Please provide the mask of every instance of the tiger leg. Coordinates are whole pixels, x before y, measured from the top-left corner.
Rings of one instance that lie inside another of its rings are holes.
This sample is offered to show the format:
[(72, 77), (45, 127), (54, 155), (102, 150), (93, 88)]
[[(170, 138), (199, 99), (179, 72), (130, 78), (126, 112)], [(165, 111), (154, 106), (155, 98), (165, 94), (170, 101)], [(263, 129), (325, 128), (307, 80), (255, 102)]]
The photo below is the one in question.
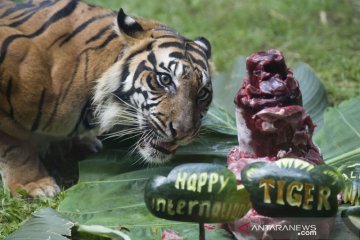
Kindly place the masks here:
[(31, 141), (23, 141), (15, 139), (5, 134), (0, 132), (0, 170), (4, 184), (8, 187), (12, 195), (15, 196), (19, 195), (17, 191), (19, 189), (25, 190), (31, 197), (46, 196), (50, 197), (55, 195), (60, 190), (54, 179), (48, 175), (46, 170), (40, 161), (36, 147)]
[(51, 176), (55, 177), (58, 182), (65, 188), (72, 186), (78, 182), (79, 174), (79, 169), (78, 162), (85, 159), (90, 156), (98, 152), (102, 149), (102, 145), (101, 141), (94, 137), (80, 137), (78, 136), (71, 139), (63, 140), (61, 141), (51, 142), (47, 150), (46, 154), (42, 157), (43, 161), (42, 161)]
[[(102, 142), (96, 137), (90, 137), (84, 136), (86, 137), (77, 137), (73, 139), (73, 148), (72, 150), (74, 154), (79, 156), (79, 159), (87, 157), (89, 155), (99, 152), (103, 147)], [(78, 154), (75, 153), (77, 152)]]
[(44, 158), (48, 161), (61, 161), (64, 159), (67, 161), (77, 162), (85, 159), (93, 154), (97, 153), (101, 150), (103, 146), (101, 141), (95, 137), (81, 137), (77, 136), (69, 140), (62, 141), (52, 142), (47, 150), (47, 153)]

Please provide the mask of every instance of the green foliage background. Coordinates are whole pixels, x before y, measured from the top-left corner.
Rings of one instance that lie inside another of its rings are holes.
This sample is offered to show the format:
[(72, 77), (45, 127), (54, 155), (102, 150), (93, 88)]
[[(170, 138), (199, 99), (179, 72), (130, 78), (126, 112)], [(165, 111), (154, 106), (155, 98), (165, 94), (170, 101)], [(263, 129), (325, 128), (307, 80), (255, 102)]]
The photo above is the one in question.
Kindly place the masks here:
[(213, 58), (218, 71), (230, 70), (236, 56), (241, 55), (247, 56), (256, 51), (273, 48), (277, 48), (283, 51), (289, 66), (293, 66), (297, 62), (305, 62), (312, 66), (325, 85), (331, 101), (336, 103), (342, 100), (359, 95), (360, 91), (360, 4), (360, 0), (206, 0), (153, 0), (149, 1), (137, 0), (87, 0), (87, 2), (93, 3), (117, 10), (122, 7), (127, 14), (141, 16), (145, 18), (158, 20), (175, 29), (186, 36), (194, 38), (201, 35), (209, 39), (213, 47)]

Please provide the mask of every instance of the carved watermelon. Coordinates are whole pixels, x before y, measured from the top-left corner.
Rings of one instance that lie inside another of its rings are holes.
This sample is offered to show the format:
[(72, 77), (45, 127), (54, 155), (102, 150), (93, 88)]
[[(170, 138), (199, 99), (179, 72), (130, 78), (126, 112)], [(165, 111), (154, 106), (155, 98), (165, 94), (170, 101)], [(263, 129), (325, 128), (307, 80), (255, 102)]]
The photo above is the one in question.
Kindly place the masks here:
[(210, 223), (230, 222), (243, 216), (251, 207), (249, 197), (243, 185), (238, 186), (234, 174), (224, 166), (216, 164), (184, 164), (176, 167), (169, 173), (167, 177), (161, 176), (157, 176), (149, 181), (145, 188), (145, 202), (147, 207), (151, 213), (158, 217), (171, 220), (191, 222)]
[(241, 176), (242, 181), (246, 189), (249, 193), (252, 204), (255, 210), (262, 215), (274, 217), (327, 217), (335, 215), (338, 208), (337, 195), (343, 187), (343, 179), (340, 173), (330, 166), (324, 165), (315, 166), (301, 159), (285, 158), (271, 163), (258, 162), (250, 164), (243, 169)]

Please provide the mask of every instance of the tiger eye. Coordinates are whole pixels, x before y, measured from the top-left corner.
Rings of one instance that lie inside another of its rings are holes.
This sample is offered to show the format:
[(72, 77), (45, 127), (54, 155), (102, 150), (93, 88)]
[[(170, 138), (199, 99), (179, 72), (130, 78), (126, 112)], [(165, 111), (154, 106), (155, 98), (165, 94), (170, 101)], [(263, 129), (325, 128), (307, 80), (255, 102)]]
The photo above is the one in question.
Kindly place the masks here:
[(171, 82), (172, 80), (170, 75), (166, 74), (161, 74), (160, 76), (160, 80), (163, 85), (167, 85), (171, 84)]
[(201, 89), (198, 96), (200, 100), (205, 100), (208, 96), (208, 91), (205, 89)]

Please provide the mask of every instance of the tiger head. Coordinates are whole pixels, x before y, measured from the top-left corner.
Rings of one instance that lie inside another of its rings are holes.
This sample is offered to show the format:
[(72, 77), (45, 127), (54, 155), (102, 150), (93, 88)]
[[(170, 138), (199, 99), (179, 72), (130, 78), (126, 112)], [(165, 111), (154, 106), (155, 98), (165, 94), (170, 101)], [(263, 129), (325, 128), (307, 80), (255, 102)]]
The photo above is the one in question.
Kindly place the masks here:
[(211, 68), (209, 61), (211, 56), (211, 47), (209, 41), (202, 37), (192, 40), (186, 38), (180, 35), (173, 30), (159, 23), (128, 16), (120, 9), (115, 26), (123, 45), (117, 61), (107, 70), (97, 82), (94, 97), (95, 112), (101, 132), (108, 132), (112, 136), (122, 136), (137, 137), (136, 150), (146, 162), (158, 164), (168, 161), (174, 154), (178, 146), (187, 144), (198, 134), (203, 117), (207, 111), (212, 99)]

